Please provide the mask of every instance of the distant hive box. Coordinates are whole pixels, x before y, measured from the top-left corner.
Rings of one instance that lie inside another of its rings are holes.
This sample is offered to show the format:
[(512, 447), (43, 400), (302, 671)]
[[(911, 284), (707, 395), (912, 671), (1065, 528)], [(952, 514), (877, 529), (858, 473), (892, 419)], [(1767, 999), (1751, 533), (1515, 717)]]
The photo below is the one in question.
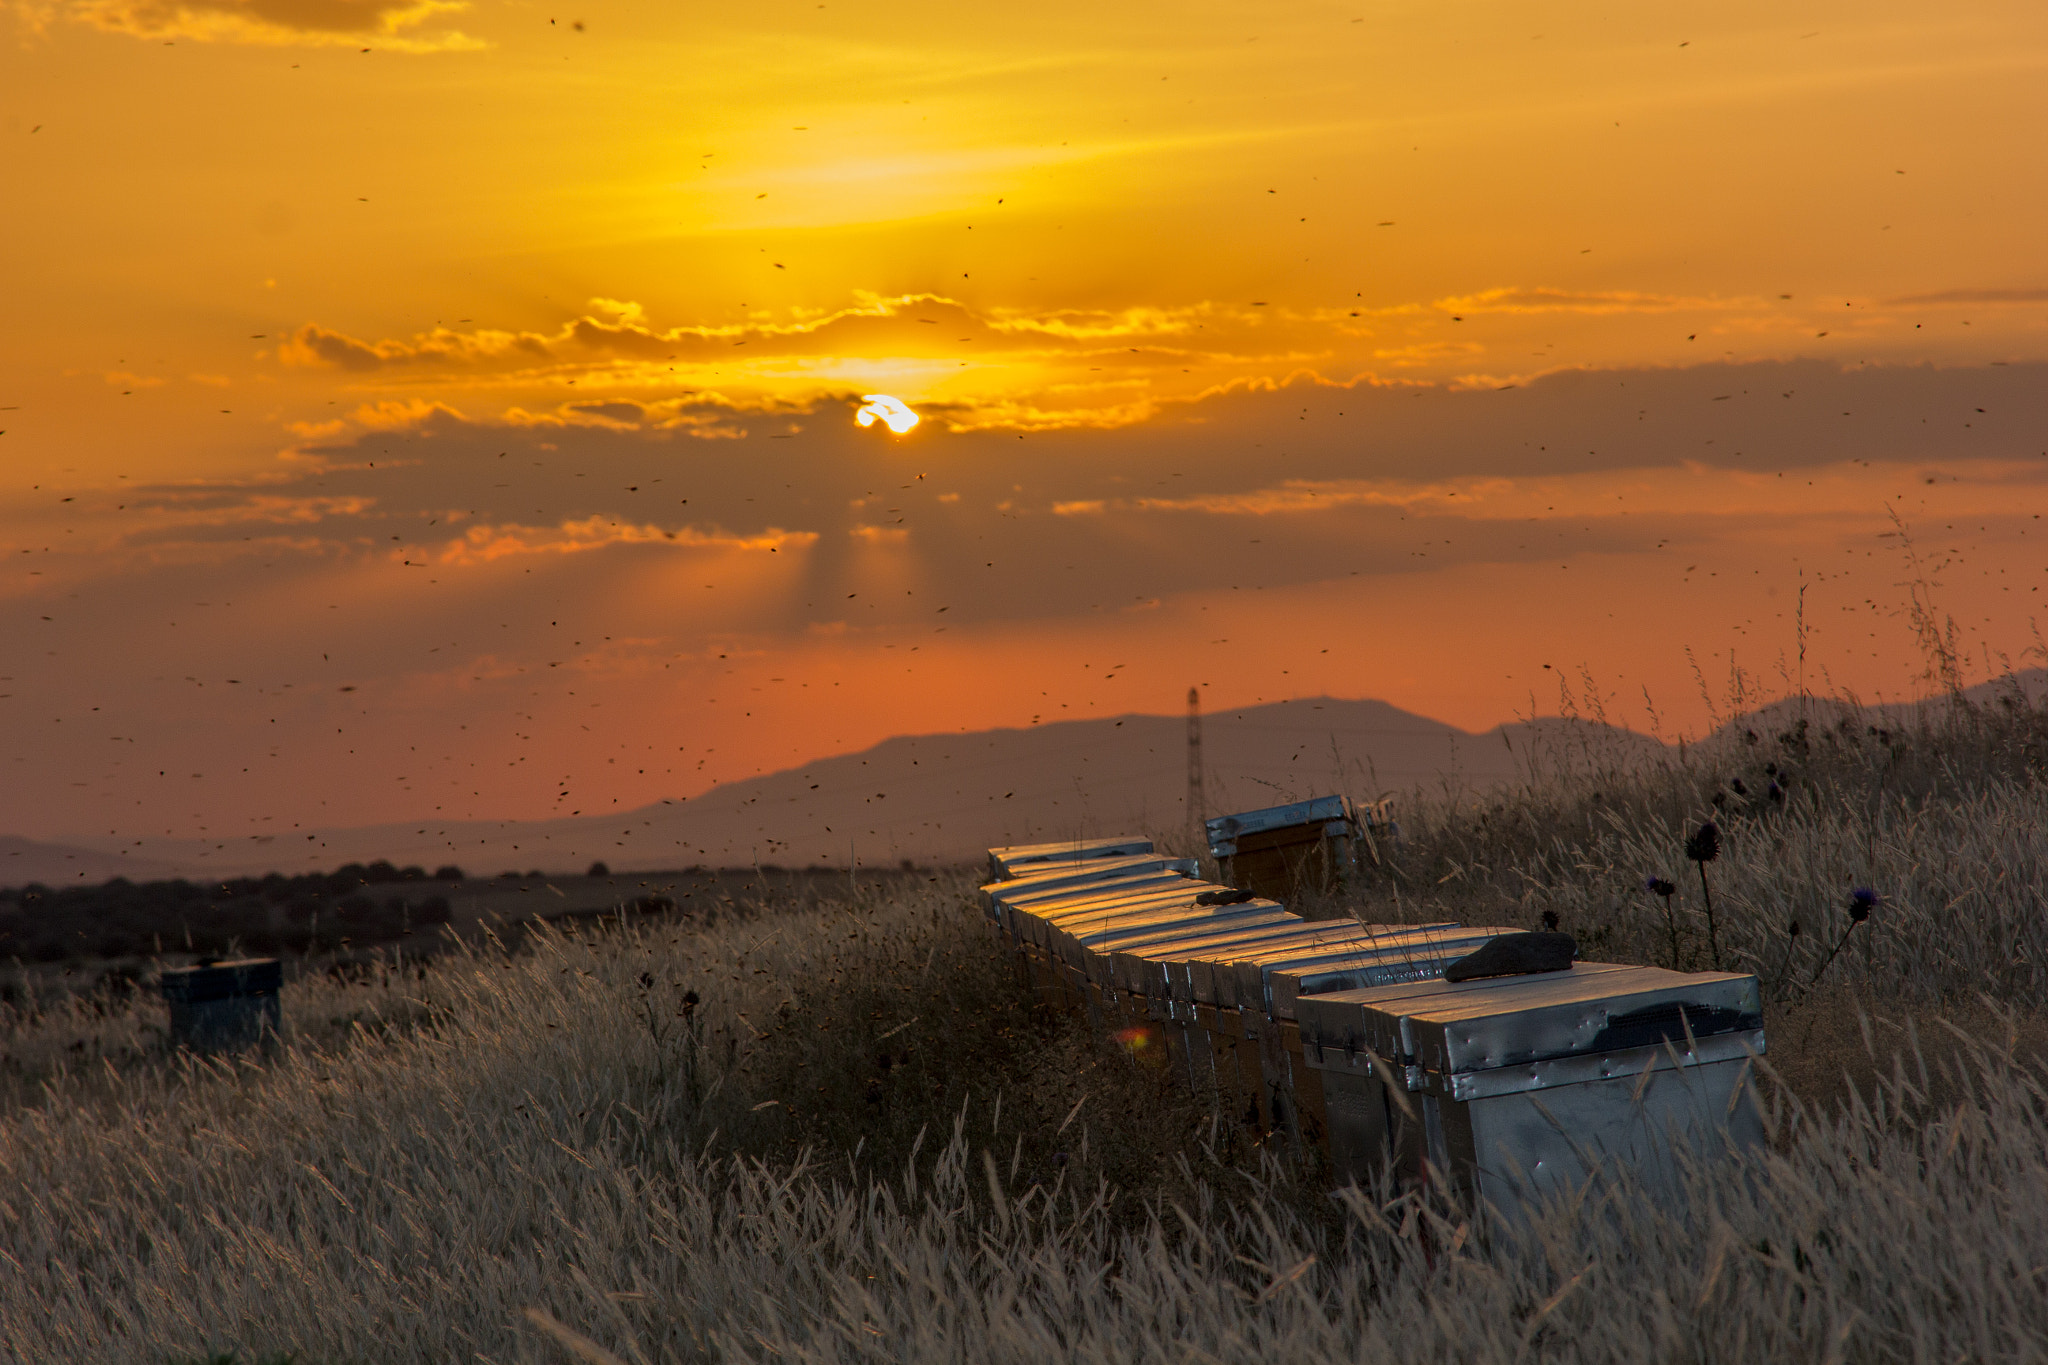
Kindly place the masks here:
[(1444, 1177), (1469, 1201), (1487, 1203), (1514, 1219), (1534, 1201), (1581, 1186), (1597, 1164), (1632, 1167), (1651, 1190), (1676, 1186), (1681, 1146), (1711, 1152), (1725, 1142), (1753, 1146), (1763, 1137), (1749, 1076), (1750, 1059), (1765, 1048), (1757, 977), (1581, 962), (1568, 970), (1452, 983), (1441, 979), (1297, 999), (1304, 1062), (1320, 1073), (1331, 1124), (1331, 1156), (1340, 1176), (1361, 1177), (1390, 1158), (1408, 1182)]
[(169, 1011), (171, 1043), (207, 1054), (241, 1051), (277, 1034), (281, 1024), (279, 993), (282, 981), (281, 966), (276, 958), (219, 961), (163, 971), (159, 985)]
[(1286, 805), (1214, 817), (1205, 822), (1210, 852), (1217, 860), (1221, 877), (1233, 886), (1284, 901), (1306, 894), (1328, 894), (1351, 878), (1357, 867), (1357, 843), (1363, 827), (1359, 812), (1342, 796), (1328, 796)]

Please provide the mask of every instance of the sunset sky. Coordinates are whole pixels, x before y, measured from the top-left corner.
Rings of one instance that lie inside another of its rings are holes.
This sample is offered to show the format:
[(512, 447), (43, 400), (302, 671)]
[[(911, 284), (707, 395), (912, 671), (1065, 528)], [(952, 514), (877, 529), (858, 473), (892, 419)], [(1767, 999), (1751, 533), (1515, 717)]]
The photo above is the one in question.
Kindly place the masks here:
[[(903, 734), (1177, 708), (1191, 683), (1213, 708), (1311, 694), (1377, 698), (1469, 728), (1574, 706), (1675, 739), (1727, 712), (1731, 662), (1771, 694), (1799, 685), (1891, 698), (1923, 688), (1912, 593), (1955, 622), (1970, 677), (2041, 662), (2048, 531), (2048, 6), (2012, 3), (1320, 4), (597, 3), (497, 0), (0, 0), (0, 834), (183, 834), (419, 818), (565, 815), (564, 790), (625, 808)], [(868, 393), (895, 395), (923, 418), (906, 435), (853, 421)]]

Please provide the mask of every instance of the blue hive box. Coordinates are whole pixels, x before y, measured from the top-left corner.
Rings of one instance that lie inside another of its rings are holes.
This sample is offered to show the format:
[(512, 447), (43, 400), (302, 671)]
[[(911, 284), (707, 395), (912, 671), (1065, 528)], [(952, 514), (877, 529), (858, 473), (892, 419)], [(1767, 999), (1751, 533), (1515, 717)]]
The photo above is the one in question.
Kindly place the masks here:
[(282, 981), (281, 964), (274, 957), (211, 962), (162, 972), (159, 985), (169, 1010), (171, 1043), (206, 1053), (238, 1052), (277, 1034), (281, 1023), (279, 996)]

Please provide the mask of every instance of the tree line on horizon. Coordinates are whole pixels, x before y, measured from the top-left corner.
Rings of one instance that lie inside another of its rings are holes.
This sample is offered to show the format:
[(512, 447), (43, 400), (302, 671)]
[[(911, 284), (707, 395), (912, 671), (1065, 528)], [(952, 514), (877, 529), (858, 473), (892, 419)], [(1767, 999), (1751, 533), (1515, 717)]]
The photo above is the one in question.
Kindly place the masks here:
[[(119, 876), (96, 886), (53, 888), (37, 883), (0, 891), (0, 958), (47, 965), (82, 958), (118, 959), (171, 952), (196, 954), (312, 952), (401, 938), (416, 927), (448, 921), (451, 909), (448, 897), (433, 888), (465, 880), (461, 868), (449, 864), (434, 871), (380, 861), (346, 864), (330, 873), (270, 874), (199, 883), (183, 878), (135, 882)], [(385, 888), (413, 888), (395, 895)]]

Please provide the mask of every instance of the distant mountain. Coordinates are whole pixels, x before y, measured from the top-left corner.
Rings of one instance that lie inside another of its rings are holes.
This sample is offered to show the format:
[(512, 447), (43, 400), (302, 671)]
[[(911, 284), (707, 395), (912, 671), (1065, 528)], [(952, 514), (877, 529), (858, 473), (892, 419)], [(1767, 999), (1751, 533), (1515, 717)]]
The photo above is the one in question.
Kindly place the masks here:
[[(785, 866), (960, 862), (991, 845), (1135, 830), (1186, 845), (1186, 729), (1180, 716), (1128, 715), (1012, 729), (895, 738), (866, 749), (608, 817), (529, 821), (416, 822), (316, 831), (310, 837), (195, 840), (79, 836), (58, 844), (0, 835), (0, 886), (176, 876), (208, 878), (276, 871), (328, 870), (352, 860), (460, 866), (473, 875), (509, 870), (578, 871), (600, 859), (619, 870), (777, 863)], [(1664, 752), (1656, 739), (1589, 721), (1554, 718), (1508, 724), (1476, 735), (1377, 701), (1310, 698), (1211, 713), (1204, 718), (1205, 805), (1211, 815), (1338, 791), (1360, 800), (1427, 791), (1479, 790), (1558, 767), (1617, 766)], [(1727, 722), (1699, 746), (1742, 742), (1744, 730), (1779, 732), (1800, 715), (1801, 701), (1783, 698)], [(1948, 704), (1939, 698), (1860, 708), (1829, 699), (1808, 699), (1805, 713), (1817, 723), (1894, 718)], [(2036, 668), (1965, 691), (1975, 705), (1996, 705), (2001, 696), (2048, 697), (2048, 670)]]
[[(599, 859), (619, 870), (776, 863), (784, 866), (960, 862), (992, 845), (1136, 830), (1187, 844), (1185, 718), (1136, 714), (1012, 729), (895, 738), (866, 749), (608, 817), (530, 821), (411, 822), (234, 840), (76, 837), (61, 845), (0, 837), (0, 885), (176, 875), (206, 878), (271, 871), (329, 870), (349, 861), (459, 865), (473, 875), (509, 870), (579, 871)], [(1360, 800), (1430, 791), (1478, 790), (1559, 767), (1620, 766), (1665, 751), (1654, 738), (1584, 720), (1543, 718), (1474, 734), (1376, 701), (1311, 698), (1211, 713), (1204, 718), (1205, 805), (1211, 815), (1338, 791)], [(1779, 732), (1802, 712), (1797, 698), (1775, 701), (1725, 723), (1699, 747), (1742, 742), (1744, 730)], [(1808, 699), (1804, 712), (1817, 723), (1894, 718), (1948, 704), (1939, 698), (1861, 708), (1829, 699)], [(1966, 690), (1968, 700), (1986, 706), (2015, 693), (2037, 702), (2048, 694), (2048, 670), (2034, 669)]]
[[(575, 872), (600, 859), (616, 869), (771, 863), (793, 866), (965, 861), (992, 845), (1135, 829), (1185, 840), (1186, 732), (1183, 716), (1131, 715), (1020, 728), (894, 738), (873, 747), (605, 818), (409, 823), (315, 832), (312, 838), (227, 841), (142, 839), (131, 850), (201, 877), (322, 868), (381, 858), (433, 868), (451, 862), (476, 875), (517, 868)], [(1426, 788), (1487, 787), (1513, 778), (1565, 748), (1615, 758), (1658, 752), (1662, 746), (1647, 737), (1591, 723), (1549, 719), (1473, 734), (1381, 702), (1312, 698), (1212, 713), (1204, 718), (1205, 800), (1211, 815), (1339, 791), (1360, 800)], [(114, 852), (115, 840), (83, 839), (81, 844)]]
[[(1699, 741), (1696, 749), (1708, 753), (1743, 744), (1750, 732), (1770, 737), (1785, 732), (1803, 718), (1816, 728), (1832, 728), (1847, 719), (1858, 725), (1906, 725), (1939, 718), (1952, 703), (1945, 693), (1902, 701), (1875, 701), (1861, 703), (1833, 697), (1783, 697), (1731, 718)], [(1994, 710), (2013, 701), (2035, 707), (2048, 700), (2048, 667), (2016, 671), (1962, 690), (1961, 697), (1970, 706)]]
[(121, 875), (137, 881), (176, 875), (174, 863), (148, 858), (128, 856), (126, 850), (104, 850), (73, 845), (40, 842), (16, 836), (0, 835), (0, 886), (16, 886), (36, 882), (52, 886), (83, 883), (96, 884)]

